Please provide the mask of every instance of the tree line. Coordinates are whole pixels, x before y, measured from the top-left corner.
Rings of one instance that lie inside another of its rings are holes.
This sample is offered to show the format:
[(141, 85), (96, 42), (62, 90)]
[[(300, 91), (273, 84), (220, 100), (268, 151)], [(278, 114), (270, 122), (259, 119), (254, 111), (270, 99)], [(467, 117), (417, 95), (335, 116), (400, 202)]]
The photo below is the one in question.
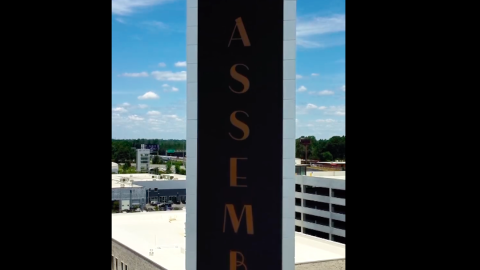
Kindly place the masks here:
[[(296, 158), (300, 158), (305, 159), (305, 153), (307, 149), (307, 158), (310, 159), (324, 161), (345, 161), (345, 136), (334, 136), (329, 139), (316, 139), (315, 136), (303, 136), (296, 139)], [(310, 139), (311, 143), (305, 150), (305, 146), (300, 143), (300, 140), (305, 138)]]
[(164, 155), (167, 150), (185, 150), (186, 144), (186, 140), (180, 140), (148, 139), (123, 139), (125, 140), (117, 139), (112, 139), (112, 161), (118, 163), (123, 163), (127, 160), (132, 161), (136, 158), (136, 153), (135, 149), (140, 149), (141, 144), (155, 144), (159, 146), (158, 152), (152, 154), (159, 155)]
[[(334, 136), (329, 139), (316, 139), (315, 136), (303, 136), (296, 139), (296, 158), (305, 158), (305, 147), (300, 142), (301, 139), (306, 138), (310, 139), (311, 143), (307, 148), (307, 155), (308, 159), (311, 159), (325, 161), (333, 161), (338, 160), (345, 161), (345, 136)], [(112, 161), (118, 163), (125, 163), (125, 161), (132, 161), (136, 158), (136, 153), (135, 149), (139, 149), (142, 144), (155, 144), (159, 146), (159, 150), (156, 154), (163, 155), (166, 150), (184, 150), (186, 145), (186, 140), (144, 139), (128, 139), (124, 140), (116, 139), (112, 139)]]

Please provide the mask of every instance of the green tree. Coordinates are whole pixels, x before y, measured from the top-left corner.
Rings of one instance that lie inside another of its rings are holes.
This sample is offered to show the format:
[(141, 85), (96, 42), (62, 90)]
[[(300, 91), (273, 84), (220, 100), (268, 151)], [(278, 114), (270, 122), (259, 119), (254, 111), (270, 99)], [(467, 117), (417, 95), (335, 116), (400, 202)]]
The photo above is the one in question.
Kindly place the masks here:
[(184, 175), (186, 175), (186, 170), (184, 169), (180, 169), (179, 174)]
[(324, 161), (332, 161), (333, 159), (333, 157), (331, 153), (327, 151), (328, 152), (325, 152), (321, 153), (321, 160)]
[(179, 174), (180, 170), (180, 166), (177, 162), (177, 164), (175, 164), (175, 173), (178, 174)]
[(166, 165), (166, 173), (170, 174), (171, 173), (173, 172), (171, 170), (172, 166), (172, 162), (170, 161), (168, 161)]
[(126, 172), (130, 169), (131, 165), (129, 161), (126, 161), (123, 166), (122, 168), (124, 172)]
[(154, 156), (152, 160), (152, 164), (160, 164), (160, 157), (156, 155), (157, 156)]

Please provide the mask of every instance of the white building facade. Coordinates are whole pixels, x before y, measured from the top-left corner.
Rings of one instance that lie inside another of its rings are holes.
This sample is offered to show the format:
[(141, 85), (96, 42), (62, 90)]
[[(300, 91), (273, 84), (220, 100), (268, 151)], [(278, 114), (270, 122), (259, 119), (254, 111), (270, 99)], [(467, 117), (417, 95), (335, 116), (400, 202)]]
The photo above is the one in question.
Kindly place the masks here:
[(144, 149), (144, 145), (142, 145), (142, 147), (143, 148), (135, 150), (137, 151), (136, 158), (136, 168), (137, 172), (149, 172), (150, 166), (150, 149)]
[(345, 209), (346, 205), (345, 180), (345, 172), (324, 172), (315, 174), (319, 176), (296, 175), (295, 184), (295, 231), (307, 234), (341, 243), (345, 243), (345, 230), (346, 214)]

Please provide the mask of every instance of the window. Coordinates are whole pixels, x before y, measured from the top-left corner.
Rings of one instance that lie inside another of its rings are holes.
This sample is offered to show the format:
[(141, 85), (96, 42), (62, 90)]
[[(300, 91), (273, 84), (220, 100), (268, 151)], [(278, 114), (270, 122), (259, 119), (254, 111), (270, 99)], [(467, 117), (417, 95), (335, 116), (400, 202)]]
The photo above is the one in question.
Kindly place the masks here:
[(159, 196), (159, 202), (164, 203), (167, 201), (167, 197), (165, 196)]
[(321, 216), (316, 216), (308, 214), (303, 214), (303, 221), (310, 222), (312, 223), (321, 225), (326, 226), (330, 226), (330, 221), (328, 218), (320, 217)]
[(297, 166), (296, 165), (295, 170), (296, 175), (306, 175), (306, 166)]
[(114, 267), (114, 257), (112, 254), (111, 263), (111, 270), (115, 270)]
[(332, 212), (341, 214), (345, 214), (346, 213), (345, 210), (346, 212), (345, 208), (347, 207), (340, 205), (332, 204)]
[(333, 189), (332, 190), (332, 197), (340, 198), (345, 199), (346, 199), (346, 194), (345, 190)]
[(300, 220), (301, 220), (301, 213), (299, 212), (295, 212), (295, 219)]
[(339, 236), (332, 234), (332, 240), (336, 242), (338, 242), (344, 244), (345, 244), (345, 237)]
[(121, 270), (124, 270), (124, 264), (125, 263), (121, 262)]
[(301, 232), (301, 227), (299, 226), (295, 226), (295, 231), (297, 232)]
[(325, 196), (329, 196), (329, 189), (324, 187), (316, 187), (305, 185), (304, 186), (304, 192), (309, 194), (313, 194)]
[(295, 191), (297, 192), (301, 192), (301, 185), (300, 184), (296, 184), (295, 187)]
[(118, 258), (115, 258), (115, 270), (116, 270), (120, 269), (118, 267)]
[(329, 206), (329, 204), (327, 203), (320, 202), (309, 200), (303, 199), (304, 203), (303, 206), (309, 208), (326, 211), (330, 211)]
[(127, 267), (126, 263), (125, 265), (124, 268), (125, 266), (124, 270), (128, 270)]
[(345, 230), (345, 224), (347, 224), (343, 221), (332, 219), (332, 227), (339, 229)]
[(310, 235), (321, 238), (329, 240), (329, 234), (325, 232), (322, 232), (320, 231), (307, 228), (304, 228), (304, 233)]

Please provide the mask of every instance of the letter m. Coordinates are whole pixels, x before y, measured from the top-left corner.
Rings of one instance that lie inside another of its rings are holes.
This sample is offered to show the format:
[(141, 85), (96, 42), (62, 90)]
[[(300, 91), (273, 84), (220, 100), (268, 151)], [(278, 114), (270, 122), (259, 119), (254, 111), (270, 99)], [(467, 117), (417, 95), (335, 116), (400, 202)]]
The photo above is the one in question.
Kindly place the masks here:
[(225, 233), (226, 226), (227, 214), (228, 213), (230, 217), (231, 223), (233, 227), (235, 233), (237, 233), (240, 226), (240, 223), (245, 212), (246, 216), (246, 219), (247, 233), (253, 235), (254, 233), (253, 218), (252, 205), (244, 205), (241, 213), (239, 218), (237, 218), (237, 216), (234, 205), (232, 204), (226, 204), (225, 206), (224, 217), (224, 221), (223, 232)]

